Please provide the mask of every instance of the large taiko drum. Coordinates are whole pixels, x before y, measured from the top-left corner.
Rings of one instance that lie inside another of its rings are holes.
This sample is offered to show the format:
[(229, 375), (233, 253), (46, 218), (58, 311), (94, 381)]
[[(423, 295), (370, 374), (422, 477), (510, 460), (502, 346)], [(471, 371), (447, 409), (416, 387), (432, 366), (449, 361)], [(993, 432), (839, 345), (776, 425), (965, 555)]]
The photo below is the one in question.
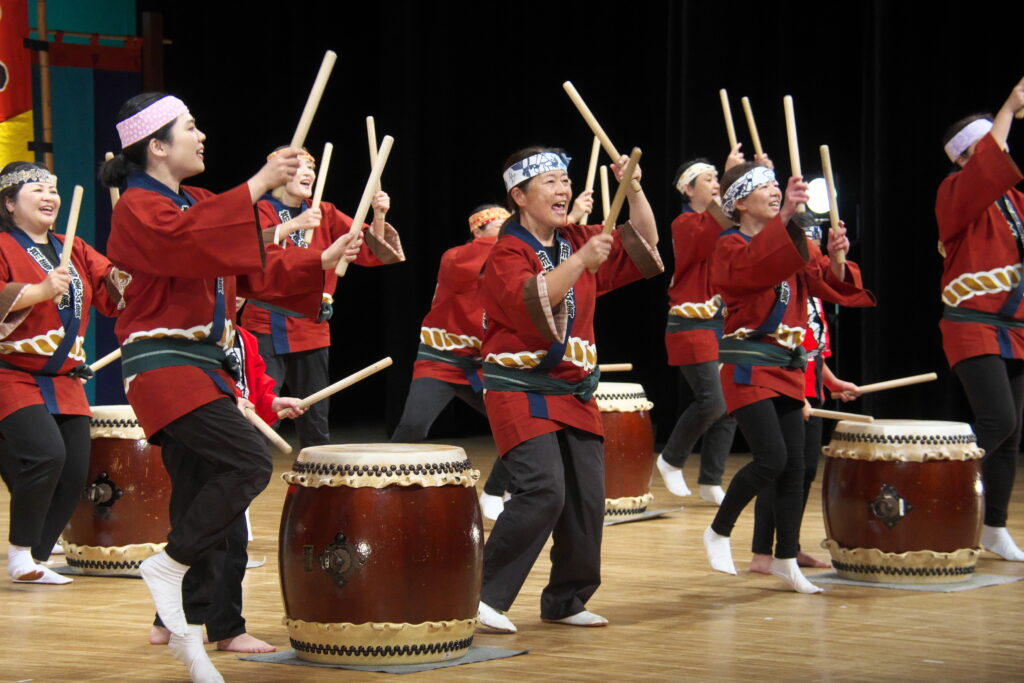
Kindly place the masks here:
[(831, 552), (833, 566), (841, 576), (862, 581), (908, 583), (947, 583), (967, 580), (976, 569), (984, 504), (979, 462), (983, 454), (968, 424), (951, 422), (903, 420), (879, 420), (872, 423), (839, 422), (824, 452), (827, 457), (823, 477), (823, 507), (827, 539), (821, 544)]
[(460, 447), (438, 445), (382, 444), (349, 444), (304, 448), (283, 478), (290, 484), (283, 508), (279, 541), (279, 568), (289, 637), (298, 657), (308, 661), (347, 664), (408, 664), (456, 659), (465, 655), (472, 643), (481, 587), (483, 559), (483, 532), (475, 485), (479, 476)]
[(604, 443), (605, 461), (605, 521), (618, 520), (645, 512), (653, 497), (649, 489), (654, 464), (652, 423), (649, 412), (653, 407), (640, 384), (607, 382), (600, 382), (594, 395), (601, 413), (605, 437)]
[(129, 405), (93, 406), (90, 423), (91, 455), (86, 484), (82, 497), (62, 535), (68, 565), (88, 575), (137, 575), (140, 562), (163, 549), (170, 529), (169, 510), (171, 484), (161, 459), (159, 447), (149, 445)]

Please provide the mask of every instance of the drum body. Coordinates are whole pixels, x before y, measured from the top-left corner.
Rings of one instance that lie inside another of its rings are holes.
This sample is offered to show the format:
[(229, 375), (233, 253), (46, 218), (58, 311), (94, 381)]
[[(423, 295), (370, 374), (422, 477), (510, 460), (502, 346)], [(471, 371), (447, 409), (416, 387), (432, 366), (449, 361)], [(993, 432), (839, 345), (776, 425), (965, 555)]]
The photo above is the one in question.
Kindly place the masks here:
[(827, 539), (822, 545), (830, 550), (834, 567), (841, 576), (862, 581), (908, 583), (946, 583), (967, 580), (974, 571), (978, 557), (983, 508), (980, 461), (983, 454), (969, 425), (956, 422), (881, 420), (871, 423), (840, 422), (823, 452), (827, 456), (823, 479), (823, 509)]
[(645, 512), (653, 497), (650, 491), (650, 482), (654, 467), (653, 432), (650, 414), (653, 404), (647, 398), (641, 385), (628, 383), (600, 382), (595, 394), (604, 427), (605, 507), (605, 521), (618, 520)]
[(289, 636), (299, 658), (311, 661), (346, 664), (407, 664), (455, 659), (464, 655), (472, 644), (481, 587), (483, 560), (483, 532), (475, 485), (480, 473), (472, 469), (464, 451), (454, 446), (395, 444), (350, 444), (304, 448), (284, 478), (290, 485), (283, 508), (279, 541), (279, 568)]
[(159, 447), (149, 445), (129, 405), (93, 406), (93, 416), (90, 420), (91, 452), (87, 483), (81, 499), (62, 535), (68, 565), (88, 575), (137, 575), (140, 562), (163, 549), (170, 529), (169, 508), (171, 484), (161, 459)]

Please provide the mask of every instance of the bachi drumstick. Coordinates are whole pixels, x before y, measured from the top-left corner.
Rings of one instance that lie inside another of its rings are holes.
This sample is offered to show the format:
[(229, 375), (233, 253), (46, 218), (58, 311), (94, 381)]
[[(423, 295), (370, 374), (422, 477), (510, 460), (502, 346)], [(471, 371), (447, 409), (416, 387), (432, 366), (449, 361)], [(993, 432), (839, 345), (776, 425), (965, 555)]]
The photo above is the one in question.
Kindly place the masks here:
[[(60, 262), (58, 267), (66, 268), (70, 265), (74, 245), (77, 226), (83, 195), (83, 187), (79, 185), (75, 185), (73, 195), (65, 237), (62, 247)], [(53, 298), (54, 303), (59, 303), (64, 295), (59, 295)]]
[[(588, 169), (584, 191), (592, 191), (594, 188), (597, 165), (600, 149), (600, 141), (595, 135), (592, 145), (591, 155), (589, 161)], [(580, 220), (580, 225), (585, 225), (590, 214), (584, 214)]]
[[(321, 202), (327, 175), (333, 152), (333, 144), (327, 141), (323, 151), (321, 165), (318, 176), (311, 205), (311, 209), (318, 209)], [(312, 229), (308, 229), (303, 232), (303, 240), (309, 245), (312, 235)]]
[(763, 154), (763, 150), (750, 103), (749, 97), (743, 96), (741, 100), (748, 126), (752, 139), (755, 155), (759, 156)]
[[(311, 405), (332, 395), (354, 384), (379, 371), (392, 365), (392, 361), (391, 357), (387, 357), (337, 382), (332, 384), (317, 392), (301, 400), (298, 407), (303, 408), (307, 408)], [(278, 412), (278, 417), (284, 417), (288, 410), (287, 408)]]
[[(119, 188), (115, 187), (110, 187), (109, 190), (111, 201), (111, 207), (115, 208), (120, 198), (120, 193)], [(109, 161), (114, 158), (114, 154), (109, 151), (105, 153), (105, 160)]]
[(331, 50), (327, 50), (325, 54), (292, 139), (290, 146), (294, 148), (299, 148), (303, 146), (314, 116), (337, 58), (337, 54)]
[(626, 191), (633, 173), (637, 166), (642, 153), (639, 148), (634, 147), (631, 152), (628, 162), (623, 172), (623, 180), (619, 185), (612, 201), (610, 211), (605, 217), (603, 231), (604, 234), (611, 234), (615, 227), (616, 221), (620, 212), (626, 196)]
[(726, 89), (720, 89), (719, 93), (723, 112), (730, 151), (735, 149), (737, 145), (737, 140), (734, 123)]
[(624, 372), (633, 370), (633, 363), (611, 363), (609, 364), (599, 364), (598, 367), (602, 373), (611, 372)]
[(829, 419), (868, 423), (872, 423), (874, 420), (873, 416), (820, 409), (812, 409), (809, 414), (813, 417), (819, 417)]
[[(828, 145), (821, 145), (820, 149), (823, 171), (826, 179), (831, 230), (837, 230), (839, 227), (839, 218), (835, 186), (830, 158), (830, 154)], [(847, 261), (845, 251), (841, 250), (835, 254), (836, 263), (843, 264)]]
[(244, 411), (245, 417), (280, 451), (284, 454), (290, 454), (292, 450), (291, 446), (260, 417), (254, 412), (252, 408), (246, 407)]
[[(363, 192), (358, 208), (352, 217), (352, 225), (349, 232), (354, 233), (360, 232), (384, 168), (387, 162), (394, 140), (392, 136), (385, 134), (378, 155), (377, 160), (372, 169)], [(347, 271), (348, 262), (343, 259), (337, 264), (335, 271), (339, 277), (343, 277)]]
[[(614, 162), (618, 162), (620, 155), (574, 86), (570, 81), (563, 82), (563, 88), (596, 137), (600, 140), (602, 147)], [(638, 192), (642, 190), (638, 181), (630, 180), (633, 191)]]
[(92, 363), (89, 367), (94, 373), (112, 363), (120, 358), (122, 354), (121, 348), (119, 347)]
[[(374, 120), (373, 116), (367, 116), (366, 120), (368, 141), (370, 163), (371, 167), (376, 163), (378, 146)], [(374, 209), (374, 220), (383, 220), (385, 214), (378, 209)], [(381, 183), (377, 182), (376, 190), (378, 193), (382, 191)]]
[[(605, 217), (610, 213), (610, 190), (608, 174), (608, 167), (603, 164), (600, 168), (601, 197), (602, 207), (602, 216)], [(604, 218), (602, 218), (602, 223), (603, 225)]]
[[(870, 384), (859, 387), (859, 392), (861, 395), (900, 387), (933, 381), (937, 380), (937, 374), (933, 372), (906, 377)], [(832, 392), (832, 398), (838, 398), (842, 392)]]

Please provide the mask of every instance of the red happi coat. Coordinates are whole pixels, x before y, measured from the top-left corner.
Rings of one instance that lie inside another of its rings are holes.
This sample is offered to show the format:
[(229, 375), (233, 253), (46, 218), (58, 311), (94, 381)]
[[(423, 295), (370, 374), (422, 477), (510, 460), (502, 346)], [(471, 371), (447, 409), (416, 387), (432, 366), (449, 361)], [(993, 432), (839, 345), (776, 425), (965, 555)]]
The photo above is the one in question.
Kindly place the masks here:
[[(0, 233), (0, 359), (7, 363), (30, 370), (42, 369), (64, 337), (65, 332), (55, 302), (46, 301), (15, 311), (11, 310), (26, 287), (44, 280), (45, 272), (10, 233)], [(83, 345), (91, 305), (107, 316), (117, 316), (124, 280), (105, 257), (80, 239), (76, 239), (72, 248), (72, 264), (83, 283), (82, 319), (75, 342), (58, 372), (65, 373), (86, 361)], [(38, 385), (31, 375), (20, 371), (0, 368), (0, 420), (23, 407), (45, 404)], [(59, 376), (52, 378), (59, 414), (90, 416), (91, 412), (82, 383), (78, 378)], [(56, 235), (57, 239), (63, 243), (64, 235)]]
[[(461, 356), (479, 360), (482, 335), (483, 306), (480, 300), (479, 289), (483, 266), (497, 240), (497, 236), (486, 236), (447, 250), (442, 257), (438, 274), (437, 283), (430, 310), (422, 321), (421, 342), (426, 345)], [(450, 364), (431, 360), (417, 360), (414, 366), (413, 378), (427, 377), (453, 384), (469, 385), (464, 370)]]
[[(829, 259), (810, 243), (801, 229), (794, 226), (788, 230), (777, 216), (764, 229), (751, 239), (735, 231), (719, 238), (714, 255), (714, 285), (721, 294), (726, 310), (724, 336), (742, 338), (760, 326), (768, 317), (776, 302), (775, 286), (785, 280), (789, 284), (790, 298), (781, 322), (775, 331), (760, 338), (759, 342), (791, 349), (803, 343), (807, 318), (807, 298), (813, 296), (848, 306), (865, 307), (875, 305), (874, 295), (863, 289), (859, 268), (851, 262), (847, 262), (845, 281), (837, 281), (829, 266)], [(732, 412), (755, 402), (781, 395), (804, 401), (804, 373), (800, 369), (763, 366), (752, 366), (749, 384), (738, 383), (735, 378), (736, 365), (726, 363), (721, 370), (721, 380), (728, 411)]]
[[(809, 326), (806, 330), (803, 346), (808, 352), (808, 363), (804, 374), (805, 380), (805, 396), (811, 398), (823, 398), (818, 396), (816, 366), (819, 362), (824, 364), (826, 359), (831, 356), (829, 327), (823, 305), (820, 299), (811, 296), (807, 304), (809, 310), (811, 306), (815, 307), (822, 326), (820, 332), (820, 349), (818, 340)], [(815, 349), (820, 352), (814, 356), (809, 356)], [(810, 315), (808, 311), (808, 322), (810, 322)]]
[[(1020, 276), (1018, 266), (1021, 262), (1015, 238), (1006, 218), (994, 202), (1004, 195), (1008, 195), (1019, 217), (1024, 218), (1024, 195), (1013, 187), (1022, 180), (1022, 172), (989, 134), (979, 141), (964, 168), (946, 177), (939, 187), (935, 209), (941, 243), (945, 252), (941, 281), (943, 304), (996, 314), (1000, 310)], [(979, 355), (1000, 355), (996, 326), (981, 323), (940, 320), (945, 355), (951, 367), (962, 360)], [(1008, 333), (1013, 358), (1024, 358), (1024, 329), (1009, 328)], [(1019, 306), (1012, 318), (1024, 322), (1024, 309)]]
[[(201, 188), (181, 187), (197, 202), (184, 211), (171, 199), (155, 191), (131, 187), (123, 193), (113, 215), (107, 253), (112, 262), (133, 277), (125, 293), (125, 307), (114, 329), (121, 344), (159, 336), (205, 339), (211, 331), (216, 294), (216, 277), (224, 277), (226, 316), (224, 332), (217, 344), (228, 349), (234, 338), (235, 296), (269, 296), (276, 305), (316, 317), (323, 284), (320, 250), (279, 250), (266, 254), (246, 183), (218, 196)], [(147, 437), (151, 437), (168, 423), (224, 395), (206, 371), (189, 365), (148, 370), (126, 379), (126, 395)], [(227, 387), (233, 383), (225, 371), (215, 370)]]
[[(675, 262), (675, 270), (668, 290), (670, 314), (687, 318), (712, 318), (721, 306), (712, 284), (712, 255), (723, 227), (719, 220), (709, 211), (697, 213), (691, 210), (680, 214), (671, 225)], [(706, 329), (666, 332), (665, 341), (669, 364), (677, 366), (719, 360), (718, 340), (715, 330)]]
[[(316, 300), (317, 315), (310, 317), (284, 317), (286, 339), (275, 340), (275, 347), (280, 354), (330, 347), (330, 327), (327, 321), (317, 322), (321, 300), (328, 297), (331, 302), (339, 279), (332, 269), (324, 274), (322, 291), (317, 293)], [(396, 263), (405, 259), (397, 231), (388, 223), (383, 241), (367, 225), (362, 227), (364, 240), (355, 264), (363, 266), (376, 266)], [(320, 226), (312, 232), (310, 248), (323, 251), (340, 236), (348, 232), (352, 224), (352, 218), (341, 212), (332, 203), (323, 202), (319, 205), (323, 216)], [(243, 310), (241, 324), (255, 334), (272, 334), (271, 312), (254, 305), (248, 305)], [(282, 223), (282, 218), (273, 204), (267, 200), (260, 200), (257, 205), (260, 224), (264, 231), (264, 240), (269, 243), (273, 242), (273, 228)], [(277, 251), (281, 247), (268, 243), (267, 252)], [(286, 249), (297, 248), (289, 239), (286, 243)], [(299, 214), (296, 209), (292, 214), (293, 219)], [(307, 207), (312, 203), (308, 200), (303, 200)]]
[(254, 404), (256, 413), (268, 424), (274, 424), (278, 419), (277, 413), (273, 410), (272, 403), (277, 396), (274, 392), (275, 382), (266, 372), (266, 365), (259, 352), (257, 339), (244, 328), (239, 326), (236, 330), (242, 349), (243, 362), (242, 366), (245, 385), (245, 392), (236, 382), (235, 387), (237, 395), (247, 399)]
[[(552, 342), (565, 338), (567, 313), (564, 301), (553, 307), (549, 304), (543, 267), (533, 248), (513, 235), (506, 234), (499, 238), (486, 263), (480, 289), (481, 301), (486, 313), (486, 325), (481, 352), (484, 361), (523, 369), (537, 366)], [(564, 356), (548, 373), (552, 377), (573, 383), (582, 382), (598, 364), (593, 328), (593, 318), (597, 296), (645, 277), (650, 277), (664, 271), (656, 250), (645, 242), (628, 222), (614, 232), (614, 244), (608, 258), (594, 274), (585, 270), (574, 284), (576, 314)], [(527, 396), (524, 392), (486, 390), (485, 397), (487, 415), (498, 450), (502, 455), (528, 439), (569, 426), (603, 436), (602, 422), (594, 399), (584, 404), (572, 395), (545, 396), (549, 419), (531, 417)], [(568, 225), (557, 230), (577, 252), (591, 236), (601, 232), (601, 226)]]

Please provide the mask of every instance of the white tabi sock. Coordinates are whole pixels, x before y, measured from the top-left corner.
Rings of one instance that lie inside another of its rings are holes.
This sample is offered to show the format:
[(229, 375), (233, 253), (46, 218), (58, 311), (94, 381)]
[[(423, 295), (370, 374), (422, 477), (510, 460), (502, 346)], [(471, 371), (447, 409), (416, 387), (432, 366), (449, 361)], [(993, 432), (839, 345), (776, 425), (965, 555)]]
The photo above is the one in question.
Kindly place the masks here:
[(663, 456), (659, 454), (656, 462), (657, 468), (663, 479), (666, 488), (673, 494), (680, 497), (688, 496), (692, 494), (685, 482), (682, 468), (671, 465), (664, 460)]
[(1006, 527), (993, 527), (984, 525), (981, 536), (981, 545), (988, 550), (1006, 560), (1020, 562), (1024, 562), (1024, 552), (1016, 544), (1010, 535)]
[(182, 586), (183, 578), (190, 567), (174, 560), (164, 551), (145, 559), (140, 566), (140, 573), (153, 598), (157, 612), (165, 626), (173, 634), (184, 635), (188, 626), (183, 609)]
[(784, 581), (788, 585), (795, 591), (801, 593), (810, 594), (824, 592), (823, 589), (811, 583), (802, 573), (798, 566), (796, 558), (783, 559), (773, 558), (770, 567), (770, 573)]
[(19, 583), (49, 584), (50, 585), (64, 585), (72, 582), (73, 578), (59, 574), (44, 565), (37, 565), (42, 572), (42, 577), (32, 580), (19, 580), (15, 579), (14, 582)]
[(34, 581), (43, 576), (42, 567), (36, 564), (31, 554), (31, 548), (22, 546), (8, 545), (8, 561), (7, 566), (9, 577), (16, 582), (29, 582)]
[(172, 631), (168, 647), (173, 656), (186, 665), (191, 680), (195, 683), (224, 683), (224, 680), (209, 658), (203, 645), (203, 627), (199, 625), (188, 625), (184, 635), (178, 635)]
[(730, 539), (726, 536), (722, 536), (717, 533), (709, 526), (705, 531), (703, 535), (703, 543), (711, 566), (714, 570), (733, 575), (737, 574), (731, 553)]
[(503, 497), (497, 496), (482, 492), (479, 500), (481, 507), (483, 516), (491, 520), (496, 520), (503, 511), (504, 504)]
[(713, 485), (700, 485), (699, 490), (699, 496), (704, 500), (712, 503), (719, 506), (725, 498), (725, 492), (721, 486)]

